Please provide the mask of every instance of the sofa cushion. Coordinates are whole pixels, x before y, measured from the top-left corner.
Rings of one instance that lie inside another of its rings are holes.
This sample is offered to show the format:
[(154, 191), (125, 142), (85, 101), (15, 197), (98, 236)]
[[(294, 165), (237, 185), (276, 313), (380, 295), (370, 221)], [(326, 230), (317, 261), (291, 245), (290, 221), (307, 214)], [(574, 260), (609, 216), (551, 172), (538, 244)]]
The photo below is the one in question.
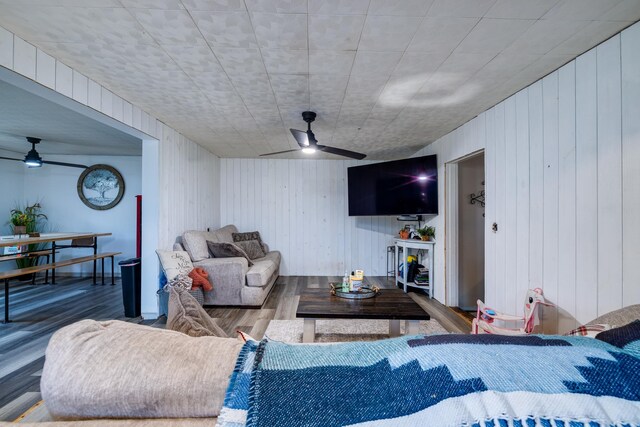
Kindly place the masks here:
[(246, 282), (249, 287), (262, 287), (268, 284), (270, 279), (279, 268), (280, 253), (276, 251), (272, 251), (264, 257), (254, 260), (254, 264), (248, 271), (246, 277)]
[(49, 341), (41, 381), (41, 392), (50, 413), (56, 418), (148, 418), (211, 417), (219, 415), (230, 376), (243, 343), (234, 338), (205, 337), (193, 338), (178, 332), (118, 321), (99, 322), (92, 320), (83, 320), (58, 330)]
[(279, 267), (281, 260), (281, 253), (278, 251), (269, 251), (265, 256), (265, 257), (254, 260), (255, 261), (261, 261), (268, 260), (272, 262), (277, 266)]
[(640, 303), (635, 305), (631, 305), (605, 314), (587, 323), (587, 325), (596, 324), (608, 324), (613, 327), (624, 326), (636, 319), (640, 319)]
[(244, 241), (238, 241), (234, 243), (239, 247), (244, 251), (245, 251), (251, 260), (264, 257), (266, 254), (264, 251), (262, 246), (258, 240), (248, 240)]
[(217, 243), (209, 241), (207, 243), (209, 251), (213, 257), (218, 258), (224, 258), (243, 257), (247, 260), (250, 267), (254, 264), (246, 252), (239, 247), (233, 243)]
[(167, 322), (166, 327), (170, 330), (181, 332), (192, 337), (213, 336), (226, 338), (227, 334), (217, 325), (197, 300), (186, 291), (180, 288), (171, 287), (168, 308)]
[(266, 254), (269, 250), (268, 246), (264, 243), (258, 231), (251, 232), (247, 232), (239, 233), (237, 232), (232, 234), (233, 240), (235, 243), (242, 241), (257, 240), (262, 248), (262, 252)]
[(201, 261), (210, 257), (206, 242), (215, 238), (211, 233), (204, 231), (190, 230), (184, 232), (182, 236), (182, 244), (193, 262)]
[(168, 281), (173, 281), (178, 275), (188, 275), (193, 269), (193, 265), (189, 255), (186, 251), (176, 251), (156, 250), (162, 268), (166, 276)]
[(220, 243), (224, 242), (229, 243), (233, 243), (232, 234), (238, 231), (234, 225), (229, 225), (213, 231), (202, 231), (192, 230), (184, 232), (182, 236), (182, 244), (187, 252), (188, 252), (193, 262), (200, 261), (204, 259), (210, 258), (210, 254), (208, 250), (206, 242), (209, 241)]
[(221, 228), (210, 232), (214, 237), (211, 241), (217, 242), (221, 242), (232, 243), (234, 242), (232, 235), (238, 232), (238, 230), (235, 225), (230, 224), (225, 226)]
[(634, 321), (626, 325), (607, 330), (596, 335), (596, 339), (603, 341), (620, 348), (624, 348), (629, 344), (636, 341), (640, 341), (640, 320), (634, 320)]
[(232, 237), (234, 242), (247, 241), (252, 240), (256, 240), (261, 244), (262, 244), (262, 240), (259, 232), (258, 231), (255, 231), (251, 232), (241, 232), (243, 233), (235, 232), (237, 233), (232, 233)]

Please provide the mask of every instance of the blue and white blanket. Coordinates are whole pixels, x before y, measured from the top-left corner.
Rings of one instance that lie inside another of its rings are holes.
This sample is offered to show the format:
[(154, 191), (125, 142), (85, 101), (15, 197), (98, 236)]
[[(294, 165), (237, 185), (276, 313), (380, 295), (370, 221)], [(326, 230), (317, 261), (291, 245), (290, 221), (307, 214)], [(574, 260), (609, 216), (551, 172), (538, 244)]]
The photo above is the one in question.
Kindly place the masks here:
[(640, 426), (640, 360), (621, 349), (591, 338), (547, 336), (512, 337), (493, 335), (434, 335), (405, 337), (373, 342), (346, 343), (331, 345), (298, 345), (271, 341), (249, 342), (242, 348), (217, 425), (224, 427), (285, 426), (478, 426), (553, 427)]

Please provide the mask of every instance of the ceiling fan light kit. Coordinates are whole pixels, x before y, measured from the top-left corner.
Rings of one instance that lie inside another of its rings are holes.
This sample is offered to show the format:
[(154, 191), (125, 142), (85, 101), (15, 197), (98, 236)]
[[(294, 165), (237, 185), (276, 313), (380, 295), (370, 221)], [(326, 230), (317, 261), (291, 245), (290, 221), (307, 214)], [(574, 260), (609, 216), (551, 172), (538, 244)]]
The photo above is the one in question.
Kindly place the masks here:
[(39, 154), (35, 149), (35, 145), (39, 143), (40, 139), (37, 138), (27, 137), (28, 142), (32, 144), (32, 148), (27, 154), (24, 159), (24, 163), (30, 168), (37, 168), (42, 166), (42, 159)]
[(26, 137), (27, 140), (32, 146), (31, 150), (27, 153), (24, 159), (18, 159), (6, 157), (0, 157), (0, 159), (8, 160), (19, 161), (23, 162), (29, 168), (39, 168), (44, 164), (48, 164), (69, 167), (74, 167), (83, 169), (87, 169), (89, 167), (86, 165), (72, 163), (49, 161), (43, 160), (37, 151), (35, 147), (36, 144), (40, 143), (41, 139), (32, 137)]
[(292, 152), (301, 151), (306, 154), (312, 154), (319, 151), (359, 160), (363, 159), (367, 156), (364, 154), (342, 149), (318, 144), (318, 142), (314, 134), (311, 129), (311, 123), (316, 119), (316, 113), (311, 111), (305, 111), (301, 114), (303, 119), (308, 125), (307, 131), (303, 131), (295, 129), (290, 129), (290, 131), (296, 140), (301, 149), (288, 150), (260, 155), (263, 156), (267, 156)]

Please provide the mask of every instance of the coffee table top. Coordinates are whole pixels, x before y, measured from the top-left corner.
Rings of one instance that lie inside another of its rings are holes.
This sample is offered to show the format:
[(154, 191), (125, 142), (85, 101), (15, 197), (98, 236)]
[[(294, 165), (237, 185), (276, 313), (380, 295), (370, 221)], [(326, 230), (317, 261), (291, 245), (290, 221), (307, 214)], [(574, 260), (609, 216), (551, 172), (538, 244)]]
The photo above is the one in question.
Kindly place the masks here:
[(410, 320), (429, 320), (431, 316), (401, 289), (392, 288), (390, 289), (381, 289), (380, 294), (373, 298), (356, 300), (342, 298), (331, 295), (329, 289), (307, 289), (302, 292), (296, 312), (296, 318), (329, 318), (360, 319), (387, 319)]

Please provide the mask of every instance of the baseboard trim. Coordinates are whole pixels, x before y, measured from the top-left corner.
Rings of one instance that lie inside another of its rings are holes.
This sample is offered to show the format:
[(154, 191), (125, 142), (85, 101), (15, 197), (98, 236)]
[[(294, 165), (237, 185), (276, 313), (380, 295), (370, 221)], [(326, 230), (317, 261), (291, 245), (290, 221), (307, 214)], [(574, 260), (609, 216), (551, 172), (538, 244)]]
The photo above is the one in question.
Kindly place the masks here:
[(159, 312), (142, 312), (141, 315), (144, 320), (154, 320), (158, 319), (159, 315)]

